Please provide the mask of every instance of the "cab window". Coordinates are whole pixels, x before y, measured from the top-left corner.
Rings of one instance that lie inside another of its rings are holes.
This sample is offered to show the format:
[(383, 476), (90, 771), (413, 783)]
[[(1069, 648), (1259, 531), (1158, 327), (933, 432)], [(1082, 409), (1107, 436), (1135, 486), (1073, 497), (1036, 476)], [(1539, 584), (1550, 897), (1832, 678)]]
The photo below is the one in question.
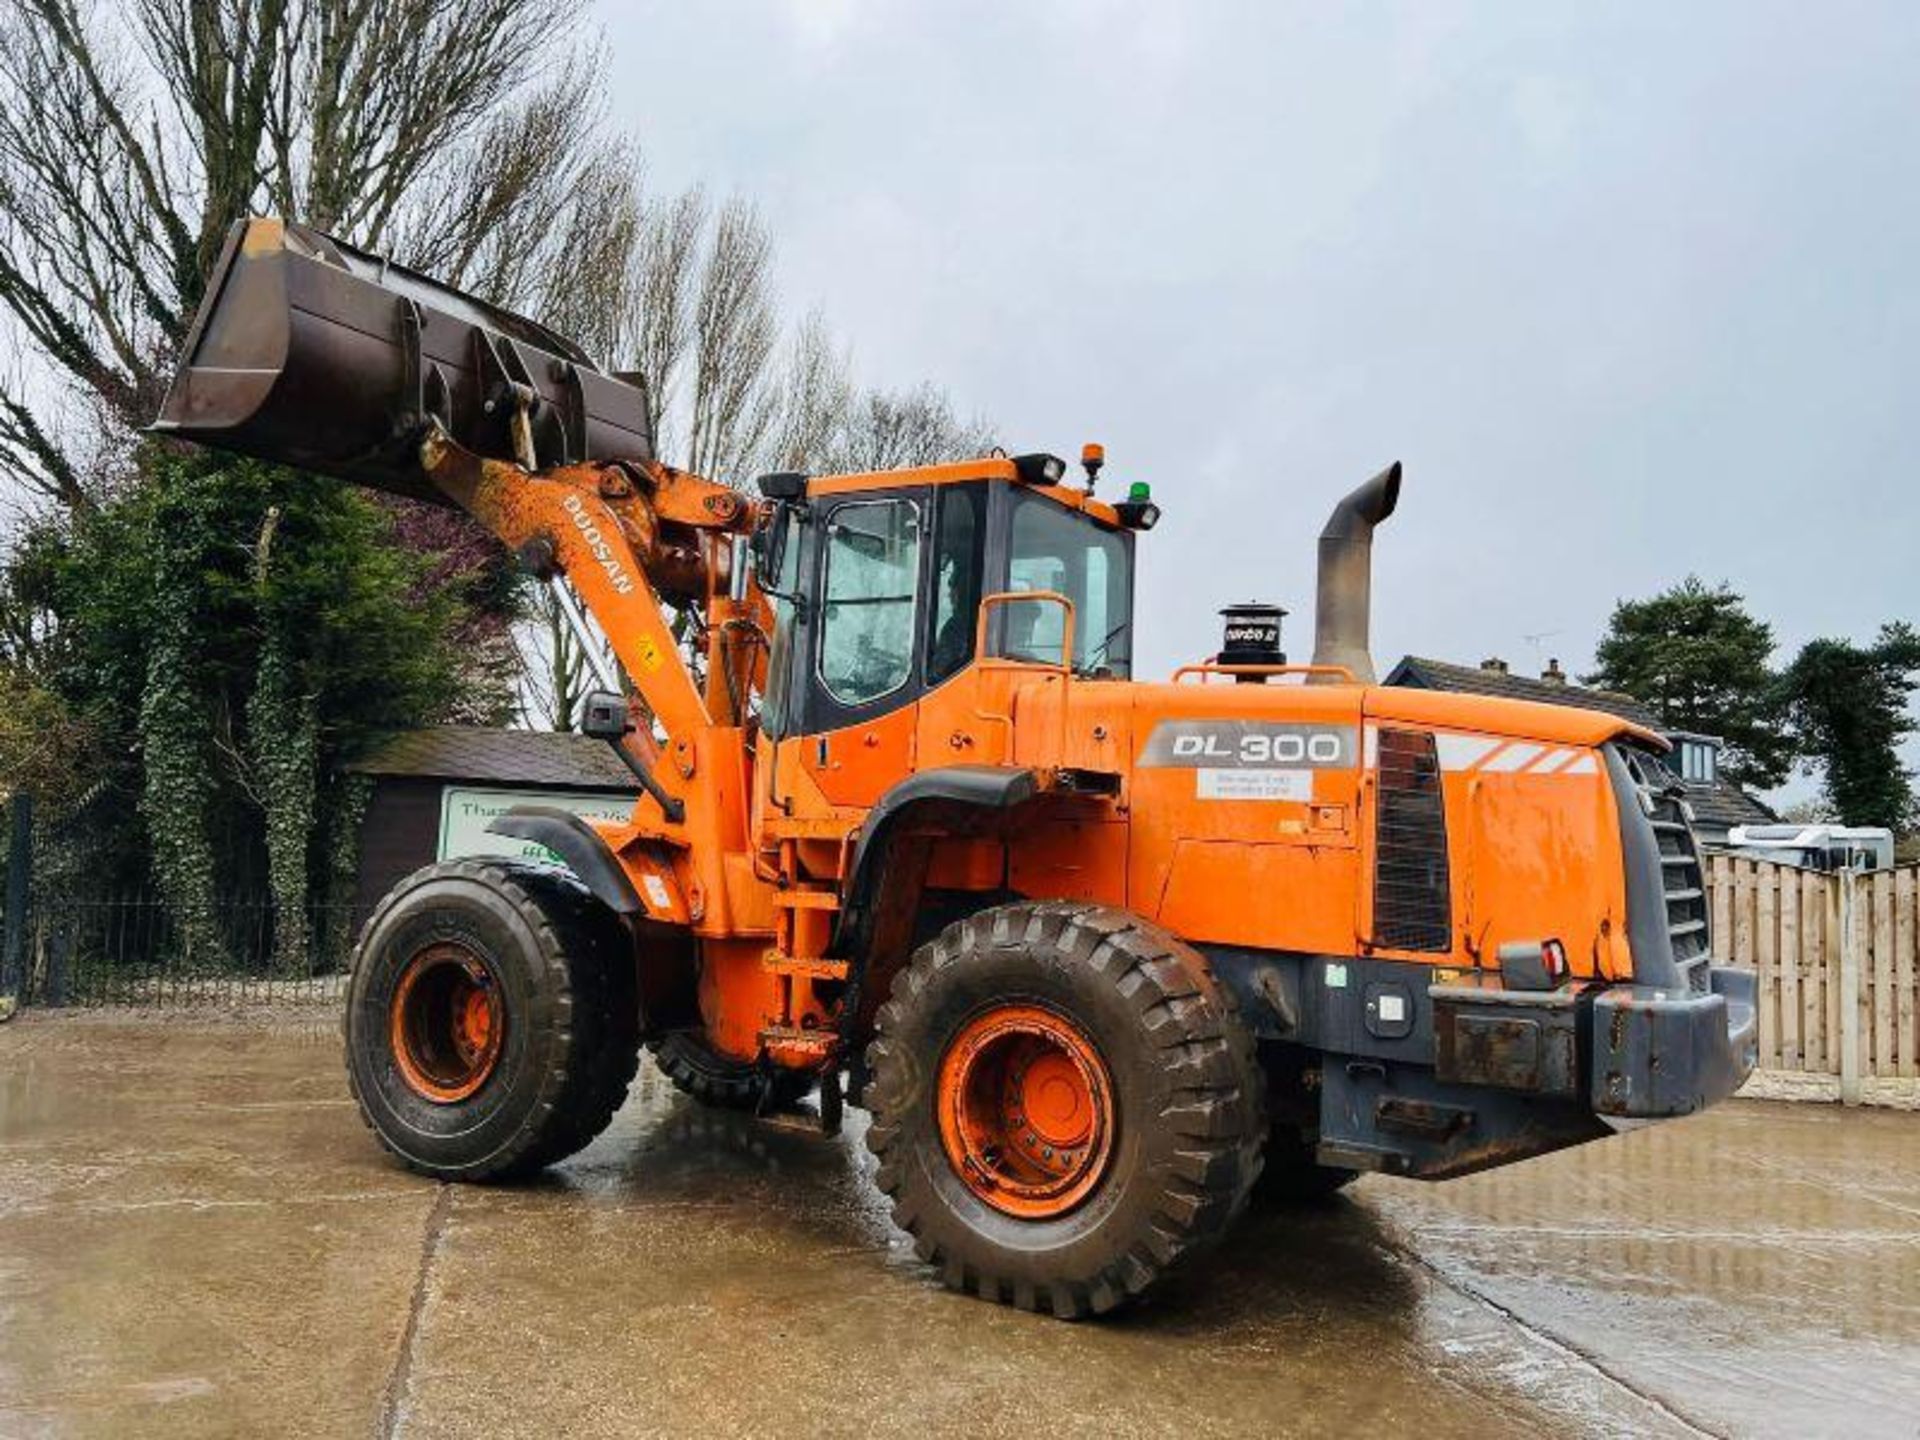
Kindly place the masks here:
[(792, 598), (800, 583), (803, 536), (800, 513), (796, 508), (781, 512), (778, 522), (784, 530), (779, 569), (769, 588), (774, 614), (774, 627), (769, 652), (767, 688), (762, 698), (759, 714), (760, 727), (769, 737), (778, 738), (786, 734), (790, 709), (789, 680), (790, 654), (794, 641), (795, 606)]
[(828, 695), (841, 706), (854, 707), (881, 698), (906, 684), (912, 673), (916, 613), (918, 604), (921, 528), (918, 504), (907, 499), (845, 504), (835, 510), (827, 523), (819, 665), (820, 682)]
[[(1018, 492), (1011, 527), (1008, 588), (1012, 591), (1057, 591), (1075, 606), (1074, 669), (1081, 672), (1103, 668), (1124, 679), (1130, 670), (1131, 569), (1128, 538), (1042, 496)], [(1058, 605), (1037, 603), (1007, 606), (1006, 635), (1001, 653), (1013, 658), (1059, 664), (1066, 616)]]
[(986, 487), (978, 482), (942, 486), (938, 491), (937, 535), (933, 559), (933, 592), (926, 680), (929, 686), (939, 684), (962, 668), (973, 657), (977, 610), (981, 597), (985, 531)]

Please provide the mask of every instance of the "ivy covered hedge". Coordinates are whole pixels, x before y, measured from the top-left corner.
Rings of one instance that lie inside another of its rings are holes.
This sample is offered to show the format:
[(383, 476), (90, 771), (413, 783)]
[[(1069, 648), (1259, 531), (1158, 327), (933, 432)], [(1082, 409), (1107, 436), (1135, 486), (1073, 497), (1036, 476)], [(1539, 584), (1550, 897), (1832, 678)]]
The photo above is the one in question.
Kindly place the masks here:
[(305, 933), (310, 902), (337, 897), (350, 882), (366, 790), (343, 770), (381, 732), (456, 719), (501, 722), (511, 708), (506, 668), (477, 662), (476, 634), (504, 626), (513, 589), (503, 558), (481, 551), (450, 566), (447, 554), (408, 543), (408, 517), (341, 485), (268, 465), (155, 449), (143, 456), (139, 481), (103, 510), (39, 528), (16, 553), (44, 635), (29, 668), (14, 657), (8, 683), (32, 689), (45, 733), (69, 736), (62, 789), (88, 797), (92, 884), (156, 885), (198, 956), (218, 964), (227, 943), (215, 921), (220, 901), (239, 892), (271, 895), (276, 960), (299, 969), (326, 938)]

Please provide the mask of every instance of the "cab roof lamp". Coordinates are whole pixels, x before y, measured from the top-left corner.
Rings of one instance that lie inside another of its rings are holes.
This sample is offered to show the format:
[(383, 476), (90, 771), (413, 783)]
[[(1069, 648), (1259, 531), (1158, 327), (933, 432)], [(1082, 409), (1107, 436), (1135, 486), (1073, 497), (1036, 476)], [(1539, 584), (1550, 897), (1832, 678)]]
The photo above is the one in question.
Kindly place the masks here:
[(1138, 531), (1149, 531), (1156, 525), (1161, 514), (1160, 508), (1152, 499), (1150, 485), (1143, 480), (1130, 483), (1126, 500), (1116, 505), (1115, 510), (1122, 525)]
[(1066, 462), (1058, 456), (1045, 453), (1033, 453), (1015, 457), (1013, 461), (1018, 479), (1023, 483), (1034, 485), (1059, 485), (1064, 479), (1066, 472)]
[(1081, 453), (1081, 463), (1087, 475), (1087, 492), (1090, 496), (1096, 488), (1098, 475), (1105, 462), (1104, 446), (1098, 443), (1088, 442), (1083, 445)]

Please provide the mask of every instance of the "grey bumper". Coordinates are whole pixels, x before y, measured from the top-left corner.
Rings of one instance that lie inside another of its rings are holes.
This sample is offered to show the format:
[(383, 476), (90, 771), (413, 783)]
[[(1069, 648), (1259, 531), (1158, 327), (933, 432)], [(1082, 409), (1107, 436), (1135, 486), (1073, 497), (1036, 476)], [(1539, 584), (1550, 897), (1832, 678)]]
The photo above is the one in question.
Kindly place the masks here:
[(1753, 975), (1715, 966), (1704, 993), (1631, 984), (1534, 992), (1447, 986), (1433, 986), (1436, 1079), (1448, 1084), (1487, 1087), (1575, 1101), (1594, 1114), (1612, 1118), (1658, 1118), (1690, 1114), (1735, 1093), (1756, 1063), (1756, 1018)]
[(1654, 1118), (1690, 1114), (1735, 1093), (1750, 1075), (1757, 1061), (1755, 983), (1752, 973), (1714, 966), (1707, 993), (1683, 993), (1642, 986), (1612, 987), (1594, 994), (1590, 1019), (1590, 1102), (1595, 1113), (1611, 1117)]

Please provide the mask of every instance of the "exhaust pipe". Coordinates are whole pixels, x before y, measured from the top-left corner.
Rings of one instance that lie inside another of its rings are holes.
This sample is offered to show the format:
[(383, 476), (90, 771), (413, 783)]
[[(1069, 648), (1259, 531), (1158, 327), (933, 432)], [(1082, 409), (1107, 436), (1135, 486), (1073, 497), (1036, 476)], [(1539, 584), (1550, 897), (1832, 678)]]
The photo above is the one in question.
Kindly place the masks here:
[[(1376, 682), (1369, 646), (1371, 581), (1371, 546), (1374, 529), (1395, 512), (1403, 469), (1397, 461), (1348, 494), (1335, 507), (1319, 537), (1314, 665), (1343, 666), (1363, 685)], [(1319, 683), (1335, 683), (1332, 676), (1313, 676)]]

